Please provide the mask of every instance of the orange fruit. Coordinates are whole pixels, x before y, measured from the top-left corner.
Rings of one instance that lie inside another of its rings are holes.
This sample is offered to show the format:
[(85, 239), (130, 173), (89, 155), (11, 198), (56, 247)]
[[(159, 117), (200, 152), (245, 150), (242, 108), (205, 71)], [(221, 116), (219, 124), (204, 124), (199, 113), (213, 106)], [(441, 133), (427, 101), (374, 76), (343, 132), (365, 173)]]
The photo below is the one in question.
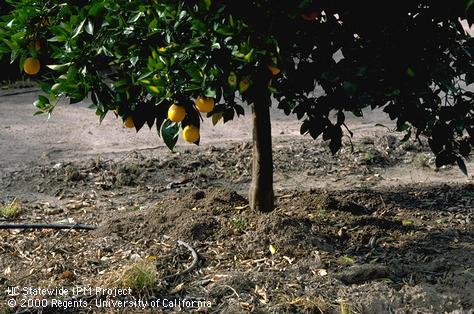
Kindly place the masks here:
[(34, 75), (38, 73), (40, 70), (41, 65), (38, 59), (31, 57), (25, 60), (23, 68), (25, 72), (26, 73), (30, 75)]
[(168, 119), (171, 121), (176, 122), (180, 122), (185, 118), (186, 112), (184, 107), (174, 104), (170, 106), (168, 112)]
[(133, 128), (135, 127), (133, 117), (130, 116), (128, 117), (124, 120), (124, 126), (127, 128)]
[(190, 143), (194, 143), (199, 140), (200, 136), (199, 129), (196, 127), (192, 125), (187, 125), (183, 130), (182, 136), (184, 140)]
[(268, 68), (272, 74), (273, 75), (278, 75), (280, 73), (280, 69), (277, 67), (271, 65), (267, 65)]
[(205, 113), (211, 112), (214, 108), (215, 103), (213, 98), (203, 97), (204, 96), (200, 96), (196, 99), (195, 103), (196, 107), (200, 112)]

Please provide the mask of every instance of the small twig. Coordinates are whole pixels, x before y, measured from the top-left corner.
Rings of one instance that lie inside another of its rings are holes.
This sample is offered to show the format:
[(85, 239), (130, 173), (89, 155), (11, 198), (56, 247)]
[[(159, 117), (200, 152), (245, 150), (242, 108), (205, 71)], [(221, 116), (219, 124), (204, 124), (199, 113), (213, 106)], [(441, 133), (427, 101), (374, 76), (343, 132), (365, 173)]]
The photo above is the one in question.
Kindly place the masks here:
[(167, 279), (181, 276), (188, 273), (193, 270), (196, 266), (198, 261), (198, 256), (196, 252), (190, 245), (183, 241), (179, 240), (177, 241), (178, 245), (179, 245), (183, 246), (190, 251), (192, 256), (193, 260), (190, 266), (181, 272), (179, 272), (175, 274), (164, 277), (164, 279)]
[(0, 224), (0, 229), (66, 229), (71, 230), (69, 229), (84, 230), (93, 230), (97, 228), (97, 227), (92, 225), (76, 224), (54, 224), (32, 223), (30, 224)]
[(238, 297), (236, 298), (240, 299), (240, 297), (236, 290), (232, 287), (228, 285), (224, 285), (222, 286), (229, 289)]

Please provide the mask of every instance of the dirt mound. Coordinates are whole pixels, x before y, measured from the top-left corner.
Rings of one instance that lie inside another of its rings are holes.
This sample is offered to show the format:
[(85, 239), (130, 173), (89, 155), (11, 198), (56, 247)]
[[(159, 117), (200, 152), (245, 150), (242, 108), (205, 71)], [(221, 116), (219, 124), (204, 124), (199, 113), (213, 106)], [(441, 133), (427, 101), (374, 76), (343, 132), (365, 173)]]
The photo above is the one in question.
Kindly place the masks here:
[(194, 191), (190, 190), (186, 191), (181, 191), (172, 198), (159, 202), (153, 207), (144, 211), (129, 212), (121, 216), (114, 216), (101, 223), (101, 227), (96, 231), (98, 236), (103, 236), (111, 234), (117, 234), (128, 239), (137, 239), (149, 237), (152, 235), (157, 236), (167, 235), (177, 239), (181, 239), (195, 241), (203, 241), (212, 238), (221, 231), (225, 234), (226, 230), (221, 230), (232, 213), (247, 203), (247, 200), (234, 191), (223, 188), (221, 189), (211, 189)]

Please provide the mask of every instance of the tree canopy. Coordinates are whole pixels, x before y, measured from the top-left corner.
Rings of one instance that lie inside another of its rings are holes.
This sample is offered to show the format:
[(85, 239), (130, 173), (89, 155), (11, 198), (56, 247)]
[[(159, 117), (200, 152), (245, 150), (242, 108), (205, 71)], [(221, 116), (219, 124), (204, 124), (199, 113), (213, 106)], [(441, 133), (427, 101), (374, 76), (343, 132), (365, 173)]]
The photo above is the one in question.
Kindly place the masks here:
[[(39, 112), (51, 113), (56, 99), (66, 97), (74, 104), (89, 96), (101, 120), (108, 111), (115, 110), (124, 120), (132, 116), (136, 129), (156, 125), (170, 149), (175, 145), (179, 131), (190, 124), (199, 128), (201, 115), (192, 100), (202, 96), (215, 98), (216, 106), (207, 115), (216, 123), (221, 119), (226, 122), (244, 113), (241, 102), (254, 103), (257, 98), (275, 98), (286, 114), (294, 114), (302, 120), (301, 133), (329, 141), (333, 154), (341, 148), (347, 111), (361, 117), (363, 107), (381, 107), (396, 123), (398, 130), (407, 132), (407, 136), (427, 136), (438, 166), (456, 163), (466, 172), (462, 156), (468, 157), (474, 144), (474, 115), (473, 94), (466, 87), (474, 82), (474, 40), (462, 28), (459, 18), (473, 22), (474, 0), (457, 0), (447, 3), (440, 1), (373, 1), (363, 4), (356, 1), (266, 0), (260, 1), (172, 0), (92, 0), (52, 1), (6, 0), (14, 9), (3, 17), (0, 26), (0, 54), (10, 54), (10, 60), (19, 59), (22, 66), (28, 58), (38, 59), (42, 65), (38, 78), (42, 89), (49, 97), (40, 96), (36, 104)], [(186, 117), (179, 123), (168, 121), (166, 112), (174, 102), (186, 107)]]

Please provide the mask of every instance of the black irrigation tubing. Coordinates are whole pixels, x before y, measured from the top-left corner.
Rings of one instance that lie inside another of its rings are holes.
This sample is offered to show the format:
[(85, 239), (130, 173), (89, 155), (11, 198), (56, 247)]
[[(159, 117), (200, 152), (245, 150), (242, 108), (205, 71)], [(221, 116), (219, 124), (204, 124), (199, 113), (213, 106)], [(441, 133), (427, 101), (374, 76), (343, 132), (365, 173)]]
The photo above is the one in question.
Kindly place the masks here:
[(92, 230), (97, 229), (97, 226), (81, 224), (52, 224), (36, 223), (32, 223), (30, 224), (0, 224), (0, 229), (65, 229), (88, 230)]

